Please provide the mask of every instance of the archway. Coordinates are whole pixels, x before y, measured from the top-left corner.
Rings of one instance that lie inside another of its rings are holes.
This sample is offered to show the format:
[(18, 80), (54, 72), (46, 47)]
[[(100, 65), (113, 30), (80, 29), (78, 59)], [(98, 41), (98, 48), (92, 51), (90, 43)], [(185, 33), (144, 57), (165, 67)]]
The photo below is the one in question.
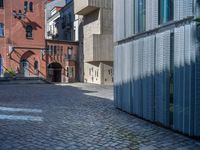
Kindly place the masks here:
[(20, 63), (20, 74), (24, 77), (28, 77), (32, 75), (33, 73), (33, 71), (31, 71), (31, 66), (33, 65), (31, 60), (32, 60), (33, 55), (35, 55), (35, 53), (31, 51), (27, 51), (21, 56)]
[(53, 82), (61, 82), (62, 80), (62, 65), (58, 63), (55, 62), (48, 65), (48, 78)]
[(29, 77), (29, 64), (27, 60), (28, 59), (22, 59), (20, 62), (20, 66), (21, 74), (25, 77)]

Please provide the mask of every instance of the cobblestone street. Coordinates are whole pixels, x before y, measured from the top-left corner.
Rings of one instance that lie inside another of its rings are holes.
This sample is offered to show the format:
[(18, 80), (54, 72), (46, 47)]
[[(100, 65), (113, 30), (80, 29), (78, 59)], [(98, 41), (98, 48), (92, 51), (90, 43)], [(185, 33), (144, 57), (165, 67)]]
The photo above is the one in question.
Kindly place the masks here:
[(152, 150), (156, 149), (183, 150), (200, 150), (200, 143), (187, 137), (181, 135), (149, 123), (114, 108), (113, 101), (112, 86), (103, 86), (75, 83), (77, 84), (58, 85), (42, 84), (0, 85), (0, 150), (40, 150), (54, 150), (71, 149), (75, 150), (84, 149), (100, 149), (105, 150), (113, 149), (125, 150), (131, 149)]

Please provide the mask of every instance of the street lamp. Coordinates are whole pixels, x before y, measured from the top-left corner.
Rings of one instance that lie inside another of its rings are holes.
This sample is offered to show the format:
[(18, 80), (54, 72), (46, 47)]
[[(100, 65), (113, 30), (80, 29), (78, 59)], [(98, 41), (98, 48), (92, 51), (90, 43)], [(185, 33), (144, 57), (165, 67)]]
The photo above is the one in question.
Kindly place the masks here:
[(19, 10), (18, 12), (15, 10), (13, 10), (13, 14), (14, 18), (19, 19), (20, 20), (25, 18), (26, 16), (26, 12), (27, 14), (26, 8), (25, 10), (22, 14), (22, 10)]

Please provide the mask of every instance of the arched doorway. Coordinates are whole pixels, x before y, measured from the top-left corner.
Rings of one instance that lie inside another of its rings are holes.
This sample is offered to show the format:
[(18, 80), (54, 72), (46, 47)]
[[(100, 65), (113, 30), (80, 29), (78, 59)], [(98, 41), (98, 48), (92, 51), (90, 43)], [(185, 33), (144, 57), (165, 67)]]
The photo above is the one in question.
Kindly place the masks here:
[(22, 59), (20, 62), (20, 66), (21, 74), (25, 77), (29, 77), (29, 64), (27, 60), (28, 59)]
[(58, 63), (54, 62), (54, 63), (49, 64), (48, 69), (48, 78), (53, 82), (61, 82), (62, 80), (62, 65)]
[(0, 77), (3, 76), (3, 59), (1, 55), (0, 56)]
[(27, 51), (21, 56), (20, 63), (20, 74), (24, 77), (30, 77), (34, 75), (35, 75), (34, 72), (33, 68), (34, 62), (33, 62), (35, 59), (35, 53), (29, 50)]

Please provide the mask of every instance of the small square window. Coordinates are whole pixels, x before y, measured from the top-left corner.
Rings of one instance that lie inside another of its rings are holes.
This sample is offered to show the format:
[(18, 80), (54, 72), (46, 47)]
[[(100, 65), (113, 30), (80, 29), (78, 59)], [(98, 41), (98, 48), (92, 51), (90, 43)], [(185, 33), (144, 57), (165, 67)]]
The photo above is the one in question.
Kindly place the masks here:
[(0, 37), (4, 37), (4, 24), (2, 23), (0, 23)]
[(0, 0), (0, 7), (1, 9), (4, 8), (4, 0)]

